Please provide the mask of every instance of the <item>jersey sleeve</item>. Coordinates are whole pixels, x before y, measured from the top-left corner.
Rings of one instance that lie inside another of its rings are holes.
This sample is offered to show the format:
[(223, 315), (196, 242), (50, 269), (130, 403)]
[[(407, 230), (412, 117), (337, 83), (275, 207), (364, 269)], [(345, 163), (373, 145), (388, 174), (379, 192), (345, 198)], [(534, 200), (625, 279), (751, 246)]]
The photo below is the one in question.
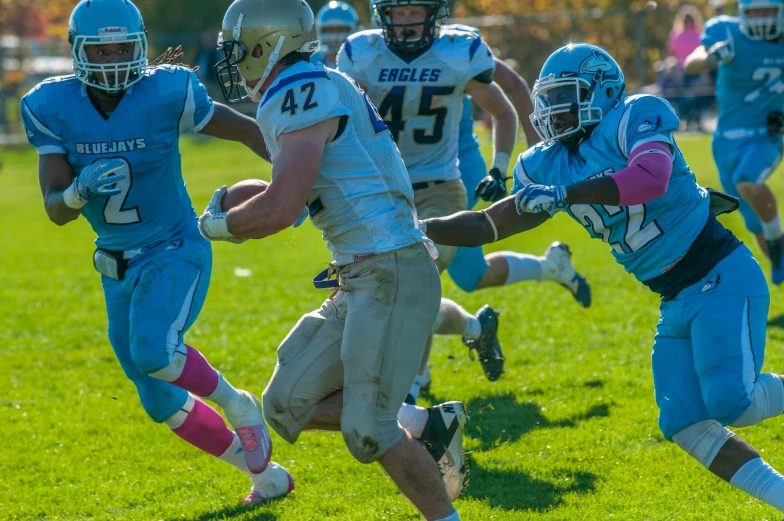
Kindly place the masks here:
[(198, 133), (207, 125), (214, 113), (214, 108), (213, 101), (208, 94), (206, 89), (192, 70), (187, 70), (187, 82), (182, 112), (179, 121), (179, 129), (180, 133)]
[(539, 172), (535, 165), (540, 164), (539, 155), (542, 153), (540, 148), (534, 146), (520, 154), (514, 168), (513, 179), (513, 185), (511, 193), (513, 195), (527, 185), (532, 184), (541, 184), (546, 185), (553, 184), (548, 180), (546, 172)]
[(57, 125), (57, 120), (52, 111), (60, 104), (47, 101), (44, 90), (39, 86), (34, 89), (21, 100), (21, 110), (23, 122), (29, 143), (37, 149), (39, 155), (44, 155), (57, 153), (66, 154), (62, 139), (61, 132)]
[(705, 26), (701, 38), (701, 43), (707, 50), (717, 43), (733, 39), (732, 31), (731, 31), (729, 19), (725, 16), (718, 16), (710, 19)]
[(654, 96), (644, 96), (637, 100), (626, 109), (620, 121), (618, 131), (618, 145), (624, 157), (628, 158), (631, 151), (637, 146), (650, 142), (663, 142), (674, 146), (673, 132), (679, 129), (680, 122), (673, 108), (667, 100)]
[(481, 36), (477, 35), (469, 38), (470, 42), (468, 49), (469, 60), (468, 63), (468, 71), (471, 78), (486, 84), (492, 83), (495, 66), (495, 60), (492, 52)]
[(307, 128), (334, 117), (347, 115), (351, 113), (340, 101), (337, 87), (324, 70), (316, 70), (292, 75), (284, 79), (269, 90), (259, 105), (257, 116), (259, 125), (267, 127), (271, 135), (275, 137)]
[(366, 82), (367, 77), (363, 70), (364, 69), (358, 61), (358, 57), (356, 51), (356, 40), (352, 38), (348, 38), (341, 47), (337, 56), (337, 69), (353, 78), (360, 83)]

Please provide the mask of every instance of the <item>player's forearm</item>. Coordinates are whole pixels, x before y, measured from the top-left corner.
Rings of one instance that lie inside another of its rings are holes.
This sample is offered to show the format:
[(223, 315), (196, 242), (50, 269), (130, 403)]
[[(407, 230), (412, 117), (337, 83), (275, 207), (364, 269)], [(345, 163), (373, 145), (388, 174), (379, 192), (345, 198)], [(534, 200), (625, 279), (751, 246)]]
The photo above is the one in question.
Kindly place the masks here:
[(69, 207), (65, 204), (62, 191), (51, 191), (44, 196), (45, 210), (50, 220), (59, 226), (62, 226), (77, 219), (81, 213), (81, 209), (74, 209)]
[(437, 244), (451, 246), (475, 247), (494, 242), (495, 236), (492, 227), (483, 212), (465, 211), (445, 217), (428, 219), (423, 221), (427, 227), (426, 232), (427, 236)]
[(620, 199), (620, 194), (616, 182), (608, 176), (583, 181), (566, 187), (567, 194), (565, 199), (567, 204), (596, 204), (612, 206), (618, 206)]
[(227, 214), (227, 226), (233, 236), (240, 239), (263, 238), (278, 233), (293, 224), (302, 211), (302, 205), (287, 205), (281, 202), (277, 202), (274, 198), (265, 192), (253, 198), (242, 205), (232, 209)]
[(686, 74), (693, 75), (702, 73), (712, 68), (717, 64), (711, 60), (704, 47), (699, 47), (686, 58), (684, 65), (684, 71)]
[(500, 152), (507, 154), (511, 157), (516, 143), (518, 122), (517, 116), (514, 110), (504, 112), (493, 118), (493, 139), (494, 151), (496, 154)]

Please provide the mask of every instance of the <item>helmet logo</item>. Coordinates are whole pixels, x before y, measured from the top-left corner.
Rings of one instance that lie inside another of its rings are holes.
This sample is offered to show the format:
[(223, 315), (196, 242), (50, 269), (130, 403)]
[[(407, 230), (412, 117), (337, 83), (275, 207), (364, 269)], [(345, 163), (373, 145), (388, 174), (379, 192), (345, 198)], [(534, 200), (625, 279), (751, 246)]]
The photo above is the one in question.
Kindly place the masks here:
[(128, 32), (127, 28), (123, 27), (108, 27), (104, 28), (100, 28), (98, 32), (99, 36), (111, 35), (118, 34), (127, 34)]
[(620, 77), (619, 71), (612, 62), (609, 57), (597, 50), (593, 50), (592, 54), (581, 63), (579, 71), (581, 75), (584, 73), (597, 75), (600, 82), (600, 86), (607, 82), (614, 81), (618, 81)]

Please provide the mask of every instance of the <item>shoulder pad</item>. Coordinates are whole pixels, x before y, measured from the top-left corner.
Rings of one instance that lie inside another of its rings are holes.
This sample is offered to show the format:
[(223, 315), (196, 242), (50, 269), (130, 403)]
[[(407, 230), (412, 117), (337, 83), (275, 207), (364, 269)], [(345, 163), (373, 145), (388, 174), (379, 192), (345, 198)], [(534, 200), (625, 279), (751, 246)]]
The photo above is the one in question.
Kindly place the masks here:
[(380, 29), (371, 29), (352, 34), (346, 41), (342, 48), (341, 54), (345, 54), (345, 57), (355, 64), (364, 64), (370, 62), (379, 54), (387, 49), (387, 44)]
[(453, 68), (459, 70), (464, 70), (472, 78), (488, 70), (494, 69), (495, 65), (494, 58), (490, 49), (479, 34), (462, 30), (442, 28), (441, 34), (431, 49), (437, 54), (439, 58)]

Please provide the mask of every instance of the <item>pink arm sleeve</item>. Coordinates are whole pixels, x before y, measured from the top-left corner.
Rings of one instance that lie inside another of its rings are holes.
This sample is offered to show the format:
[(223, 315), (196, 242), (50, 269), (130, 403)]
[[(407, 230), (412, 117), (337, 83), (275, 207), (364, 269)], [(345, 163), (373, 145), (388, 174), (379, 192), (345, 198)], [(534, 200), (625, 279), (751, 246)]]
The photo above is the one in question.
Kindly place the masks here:
[(631, 153), (626, 168), (610, 176), (616, 183), (620, 196), (619, 206), (629, 206), (646, 203), (663, 195), (667, 192), (669, 180), (672, 172), (673, 157), (668, 145), (662, 142), (649, 142), (635, 148)]

